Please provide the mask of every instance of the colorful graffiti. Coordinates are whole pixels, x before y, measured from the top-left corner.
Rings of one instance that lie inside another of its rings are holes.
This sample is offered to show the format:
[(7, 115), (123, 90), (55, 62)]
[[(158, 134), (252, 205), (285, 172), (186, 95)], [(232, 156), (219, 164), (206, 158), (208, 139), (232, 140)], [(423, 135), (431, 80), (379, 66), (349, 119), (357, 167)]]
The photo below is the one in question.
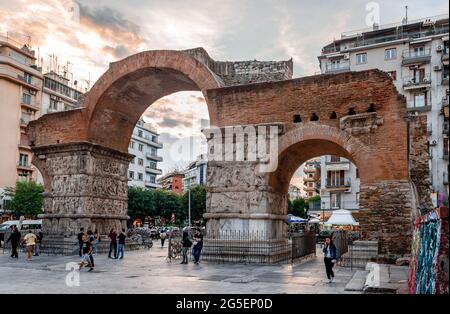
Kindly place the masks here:
[(409, 292), (412, 294), (425, 294), (448, 293), (448, 269), (446, 276), (443, 273), (442, 264), (448, 265), (448, 238), (445, 234), (445, 228), (443, 228), (443, 222), (448, 232), (448, 221), (446, 225), (442, 213), (447, 213), (445, 218), (448, 218), (448, 209), (439, 208), (417, 219), (414, 225), (412, 247), (412, 257), (410, 265), (409, 282)]

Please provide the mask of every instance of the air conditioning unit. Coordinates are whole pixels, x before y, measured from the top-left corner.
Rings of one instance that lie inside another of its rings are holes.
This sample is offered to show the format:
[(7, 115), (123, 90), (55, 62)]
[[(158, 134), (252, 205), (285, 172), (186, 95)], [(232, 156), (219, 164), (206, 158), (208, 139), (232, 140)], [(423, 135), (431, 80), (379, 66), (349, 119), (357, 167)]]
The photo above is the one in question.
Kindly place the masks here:
[(345, 53), (343, 57), (345, 61), (346, 60), (349, 60), (350, 58), (350, 54), (349, 53)]
[(434, 71), (441, 71), (442, 69), (443, 68), (439, 65), (437, 65), (433, 67)]
[(442, 46), (444, 45), (439, 45), (436, 47), (436, 51), (438, 52), (442, 52), (444, 47)]
[(437, 141), (436, 140), (432, 140), (434, 141), (431, 141), (429, 145), (432, 146), (436, 146), (437, 145)]

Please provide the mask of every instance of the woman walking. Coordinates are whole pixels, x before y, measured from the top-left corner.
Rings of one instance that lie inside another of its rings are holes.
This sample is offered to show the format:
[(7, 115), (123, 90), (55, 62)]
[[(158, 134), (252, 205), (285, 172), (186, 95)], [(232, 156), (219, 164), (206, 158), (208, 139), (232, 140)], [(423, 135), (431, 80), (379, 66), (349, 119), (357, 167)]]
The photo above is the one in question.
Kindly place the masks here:
[(189, 236), (187, 231), (184, 231), (183, 233), (182, 246), (182, 253), (183, 259), (181, 263), (182, 264), (188, 264), (188, 253), (192, 244), (191, 239), (190, 241)]
[(336, 247), (333, 242), (331, 238), (327, 237), (325, 240), (325, 245), (323, 249), (324, 257), (324, 261), (326, 270), (326, 274), (330, 284), (332, 281), (333, 283), (334, 277), (333, 267), (336, 262)]

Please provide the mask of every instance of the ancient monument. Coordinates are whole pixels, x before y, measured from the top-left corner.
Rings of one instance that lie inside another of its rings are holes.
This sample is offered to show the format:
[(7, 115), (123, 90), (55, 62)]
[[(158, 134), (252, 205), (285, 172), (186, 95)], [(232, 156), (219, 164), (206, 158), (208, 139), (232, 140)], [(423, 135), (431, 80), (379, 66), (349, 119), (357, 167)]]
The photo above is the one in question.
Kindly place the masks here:
[(211, 124), (223, 128), (230, 126), (273, 126), (277, 129), (278, 151), (278, 166), (271, 172), (262, 172), (257, 169), (265, 160), (239, 161), (209, 161), (207, 179), (207, 229), (215, 231), (233, 229), (266, 231), (274, 241), (284, 241), (288, 186), (294, 171), (304, 162), (313, 157), (328, 154), (341, 155), (358, 165), (361, 183), (359, 221), (366, 238), (380, 240), (382, 252), (400, 254), (410, 248), (411, 209), (420, 205), (411, 202), (415, 190), (409, 177), (406, 107), (404, 98), (397, 92), (388, 75), (378, 70), (314, 76), (292, 79), (292, 61), (274, 62), (216, 62), (201, 48), (184, 51), (145, 51), (111, 64), (109, 68), (85, 96), (82, 108), (70, 111), (48, 114), (30, 123), (27, 130), (35, 156), (33, 162), (43, 175), (45, 183), (45, 196), (44, 231), (55, 235), (73, 236), (80, 226), (96, 228), (105, 233), (112, 227), (125, 226), (127, 218), (127, 166), (132, 157), (127, 150), (133, 127), (147, 107), (159, 98), (178, 91), (200, 90), (206, 98)]

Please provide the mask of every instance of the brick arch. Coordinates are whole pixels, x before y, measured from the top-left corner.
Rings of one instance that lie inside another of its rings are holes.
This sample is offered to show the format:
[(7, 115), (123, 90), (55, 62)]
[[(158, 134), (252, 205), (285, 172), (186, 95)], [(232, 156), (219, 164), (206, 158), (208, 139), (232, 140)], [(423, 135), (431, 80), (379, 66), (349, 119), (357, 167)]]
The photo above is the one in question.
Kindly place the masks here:
[[(276, 170), (269, 175), (269, 185), (276, 191), (284, 194), (288, 192), (289, 184), (291, 179), (298, 167), (311, 158), (318, 157), (322, 155), (337, 155), (348, 159), (359, 168), (361, 183), (378, 181), (380, 179), (386, 180), (392, 178), (386, 177), (386, 164), (376, 158), (372, 157), (371, 153), (372, 149), (361, 141), (344, 131), (332, 126), (311, 122), (307, 122), (295, 127), (284, 134), (279, 139), (278, 152), (278, 166)], [(373, 169), (378, 167), (382, 169)]]
[(217, 115), (215, 108), (208, 101), (205, 90), (221, 87), (223, 83), (207, 66), (190, 55), (181, 51), (161, 50), (143, 52), (133, 55), (122, 60), (111, 64), (109, 68), (100, 78), (91, 89), (84, 100), (84, 105), (87, 136), (88, 141), (125, 152), (127, 152), (128, 140), (137, 121), (147, 107), (160, 98), (175, 92), (193, 90), (202, 91), (205, 96), (207, 102), (211, 123), (215, 123)]

